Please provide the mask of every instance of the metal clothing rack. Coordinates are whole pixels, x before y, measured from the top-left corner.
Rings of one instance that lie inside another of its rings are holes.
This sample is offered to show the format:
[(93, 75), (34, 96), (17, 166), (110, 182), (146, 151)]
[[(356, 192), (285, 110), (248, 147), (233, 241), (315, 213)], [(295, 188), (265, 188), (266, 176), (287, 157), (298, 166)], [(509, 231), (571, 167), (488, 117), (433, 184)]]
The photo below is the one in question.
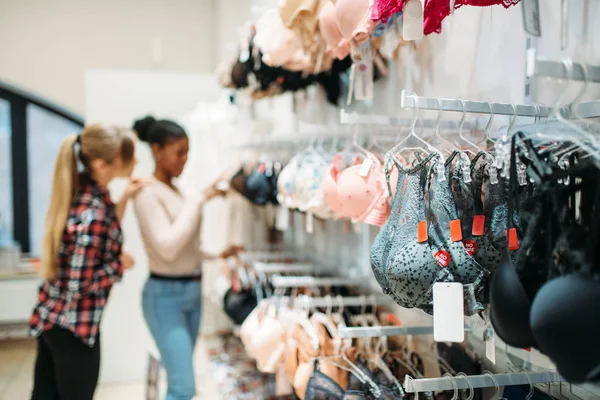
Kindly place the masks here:
[(407, 375), (403, 386), (406, 392), (411, 393), (418, 393), (447, 390), (476, 388), (493, 387), (497, 386), (530, 385), (544, 383), (562, 382), (563, 380), (557, 372), (524, 372), (520, 373), (488, 374), (466, 376), (414, 379)]
[(309, 273), (315, 271), (315, 265), (312, 263), (275, 263), (261, 262), (257, 262), (253, 264), (253, 268), (260, 273), (272, 274), (281, 273)]
[[(420, 97), (402, 90), (401, 107), (406, 108), (432, 110), (438, 110), (458, 112), (501, 115), (512, 116), (537, 117), (547, 117), (551, 115), (552, 109), (548, 107), (533, 105), (489, 102), (454, 99)], [(596, 101), (584, 102), (565, 107), (567, 116), (575, 115), (579, 118), (596, 118), (600, 117), (600, 100), (594, 100)], [(573, 110), (577, 111), (575, 114)]]
[(339, 307), (341, 302), (341, 307), (352, 307), (375, 306), (378, 304), (376, 299), (371, 296), (351, 296), (341, 297), (343, 296), (317, 297), (304, 296), (296, 298), (301, 305), (303, 303), (307, 306), (313, 308)]
[(537, 117), (547, 117), (549, 114), (549, 109), (533, 105), (515, 105), (508, 103), (497, 103), (493, 102), (477, 101), (454, 99), (420, 97), (403, 90), (401, 94), (401, 108), (407, 108), (433, 110), (439, 110), (440, 108), (444, 111), (463, 112), (469, 113), (490, 114), (499, 115)]
[(310, 276), (287, 276), (275, 275), (271, 277), (271, 283), (274, 288), (288, 288), (311, 287), (342, 286), (360, 286), (364, 284), (364, 279), (352, 278), (326, 277), (317, 278)]
[(389, 336), (399, 336), (422, 335), (433, 335), (433, 326), (418, 326), (410, 327), (388, 326), (382, 326), (380, 327), (343, 327), (339, 329), (339, 334), (341, 338), (361, 338)]
[(600, 82), (600, 65), (590, 65), (572, 62), (572, 71), (568, 70), (564, 62), (542, 58), (536, 58), (536, 50), (530, 49), (527, 54), (527, 77), (546, 77), (560, 79), (566, 79), (578, 81)]
[[(404, 118), (393, 116), (381, 115), (361, 114), (353, 112), (346, 112), (343, 108), (340, 112), (340, 123), (346, 125), (358, 124), (363, 125), (388, 126), (412, 126), (413, 120), (409, 118)], [(432, 119), (418, 119), (417, 127), (430, 128), (434, 128), (438, 127), (444, 129), (458, 129), (460, 125), (458, 121), (446, 120), (439, 121)], [(463, 122), (463, 128), (467, 130), (477, 129), (477, 124), (467, 121)]]

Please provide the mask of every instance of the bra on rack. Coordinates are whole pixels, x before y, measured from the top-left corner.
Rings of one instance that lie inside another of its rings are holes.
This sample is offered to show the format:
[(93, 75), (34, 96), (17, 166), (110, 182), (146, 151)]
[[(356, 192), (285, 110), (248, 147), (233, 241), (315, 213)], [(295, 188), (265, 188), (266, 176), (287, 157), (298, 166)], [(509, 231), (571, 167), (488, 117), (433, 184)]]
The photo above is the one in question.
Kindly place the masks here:
[[(323, 181), (323, 190), (327, 204), (338, 218), (350, 218), (355, 221), (362, 221), (372, 225), (383, 226), (390, 213), (389, 194), (383, 167), (378, 161), (373, 161), (368, 170), (364, 173), (362, 164), (351, 166), (340, 172), (338, 168), (338, 162), (334, 161), (329, 167)], [(395, 183), (390, 187), (394, 194), (397, 170), (393, 168), (390, 179)]]
[(336, 20), (340, 31), (344, 39), (340, 45), (352, 42), (358, 45), (367, 42), (376, 24), (371, 19), (371, 0), (337, 0), (335, 5), (336, 13)]
[(328, 1), (322, 9), (319, 15), (319, 27), (321, 34), (327, 45), (327, 51), (336, 58), (341, 60), (348, 56), (350, 52), (350, 47), (349, 43), (344, 43), (342, 34), (337, 24), (336, 15), (336, 11), (334, 3)]
[(435, 258), (440, 261), (441, 265), (449, 270), (456, 281), (463, 284), (465, 292), (465, 315), (474, 315), (483, 309), (482, 305), (476, 300), (483, 288), (484, 278), (488, 273), (467, 251), (462, 241), (462, 230), (452, 192), (452, 184), (451, 171), (452, 163), (459, 153), (455, 151), (445, 162), (444, 174), (445, 179), (439, 179), (438, 174), (432, 174), (428, 199), (429, 205), (428, 234)]
[[(399, 171), (398, 186), (392, 209), (392, 214), (385, 225), (391, 224), (393, 228), (384, 230), (389, 237), (377, 237), (371, 250), (371, 258), (373, 271), (384, 292), (402, 307), (412, 308), (431, 303), (431, 288), (434, 282), (449, 279), (449, 270), (441, 266), (436, 260), (429, 242), (423, 235), (423, 226), (426, 222), (426, 217), (424, 197), (429, 176), (430, 162), (434, 157), (433, 153), (412, 168), (407, 170), (393, 157)], [(388, 256), (383, 260), (382, 254), (387, 252)], [(377, 264), (381, 259), (385, 264)]]
[(315, 216), (322, 219), (329, 219), (333, 218), (333, 214), (327, 204), (326, 205), (322, 184), (328, 165), (326, 161), (321, 155), (314, 153), (307, 153), (301, 160), (295, 176), (294, 188), (293, 203), (300, 211), (312, 213)]

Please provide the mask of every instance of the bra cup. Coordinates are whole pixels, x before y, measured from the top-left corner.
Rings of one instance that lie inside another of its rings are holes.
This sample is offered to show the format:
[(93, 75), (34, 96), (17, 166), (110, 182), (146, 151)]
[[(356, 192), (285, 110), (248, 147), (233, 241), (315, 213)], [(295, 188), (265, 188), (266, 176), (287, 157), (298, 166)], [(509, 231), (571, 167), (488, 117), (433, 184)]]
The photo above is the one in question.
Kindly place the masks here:
[(521, 283), (518, 275), (510, 259), (508, 251), (505, 251), (495, 274), (492, 279), (490, 290), (490, 318), (495, 331), (504, 342), (514, 347), (521, 348), (533, 347), (535, 343), (533, 335), (530, 328), (530, 312), (531, 302)]
[(600, 314), (596, 308), (600, 303), (600, 281), (592, 277), (577, 273), (554, 279), (546, 283), (538, 292), (531, 307), (530, 323), (532, 331), (539, 348), (556, 364), (558, 372), (570, 382), (578, 383), (600, 379), (597, 372), (600, 367), (600, 346), (596, 343), (600, 335)]
[(369, 0), (338, 0), (335, 6), (336, 10), (336, 19), (338, 27), (343, 37), (347, 40), (352, 40), (356, 34), (368, 33), (368, 27), (373, 23), (370, 20), (371, 9)]
[(295, 375), (293, 382), (293, 386), (295, 394), (301, 399), (304, 399), (305, 397), (308, 384), (314, 369), (313, 362), (306, 362), (300, 364), (297, 369)]
[(325, 203), (325, 199), (322, 187), (327, 165), (324, 160), (320, 159), (316, 156), (307, 156), (299, 167), (295, 179), (294, 201), (300, 211), (310, 211), (314, 207), (319, 207)]
[(295, 178), (298, 171), (298, 161), (295, 156), (282, 170), (279, 175), (277, 187), (278, 191), (277, 197), (280, 204), (287, 206), (289, 208), (294, 208), (292, 197), (294, 192), (295, 182)]
[(320, 28), (321, 34), (323, 38), (327, 44), (328, 48), (333, 49), (337, 47), (337, 45), (342, 38), (342, 35), (337, 25), (336, 19), (336, 15), (335, 6), (331, 1), (328, 1), (321, 10), (319, 17)]
[(343, 214), (348, 216), (353, 219), (363, 221), (366, 216), (380, 203), (382, 195), (387, 197), (387, 188), (385, 182), (385, 177), (381, 166), (371, 168), (368, 175), (364, 177), (360, 175), (361, 165), (350, 166), (340, 174), (337, 186), (338, 195), (343, 204)]
[(296, 341), (290, 338), (287, 342), (285, 360), (285, 369), (286, 377), (288, 378), (289, 382), (293, 383), (295, 379), (296, 372), (298, 368), (299, 364), (298, 353), (298, 347)]
[(330, 378), (344, 390), (348, 387), (348, 373), (332, 364), (332, 361), (324, 360), (319, 362), (319, 370), (324, 374)]
[(438, 280), (442, 280), (446, 273), (432, 256), (431, 248), (428, 242), (417, 243), (417, 227), (418, 223), (425, 220), (425, 206), (424, 201), (426, 181), (428, 174), (423, 168), (428, 168), (427, 164), (431, 158), (430, 157), (411, 170), (406, 172), (407, 176), (404, 180), (401, 193), (397, 191), (396, 198), (401, 197), (401, 203), (394, 202), (394, 206), (399, 206), (399, 212), (395, 221), (396, 228), (391, 235), (391, 246), (385, 266), (385, 273), (389, 286), (386, 294), (390, 295), (396, 303), (403, 307), (413, 308), (429, 301), (431, 285)]
[(462, 241), (453, 242), (450, 233), (450, 221), (458, 219), (458, 216), (452, 193), (451, 186), (450, 162), (446, 162), (446, 181), (440, 181), (435, 174), (431, 178), (431, 184), (429, 192), (430, 212), (430, 217), (428, 226), (431, 238), (434, 245), (434, 255), (440, 250), (444, 250), (450, 253), (450, 261), (447, 267), (452, 273), (457, 282), (465, 284), (482, 284), (484, 270), (467, 252)]
[(321, 188), (323, 192), (325, 203), (334, 214), (339, 218), (343, 218), (341, 213), (342, 209), (342, 204), (339, 197), (337, 190), (337, 181), (339, 176), (339, 172), (337, 168), (334, 163), (331, 163), (328, 168), (323, 179)]
[(485, 187), (485, 191), (484, 214), (486, 218), (487, 235), (495, 248), (502, 253), (507, 246), (506, 234), (508, 215), (508, 193), (507, 180), (498, 174), (498, 183), (493, 184), (487, 179)]
[(430, 247), (428, 243), (417, 243), (416, 238), (414, 241), (406, 245), (389, 257), (387, 268), (387, 273), (390, 291), (390, 295), (396, 303), (402, 307), (409, 308), (415, 308), (423, 304), (429, 304), (432, 300), (430, 289), (435, 282), (443, 279), (440, 266), (432, 256)]
[[(387, 266), (387, 259), (392, 246), (394, 234), (400, 224), (400, 220), (402, 204), (406, 197), (407, 189), (401, 189), (401, 193), (393, 197), (390, 216), (376, 237), (370, 251), (370, 260), (373, 273), (378, 283), (385, 293), (389, 293), (389, 287), (386, 270)], [(396, 187), (404, 187), (407, 175), (403, 172), (397, 174)]]

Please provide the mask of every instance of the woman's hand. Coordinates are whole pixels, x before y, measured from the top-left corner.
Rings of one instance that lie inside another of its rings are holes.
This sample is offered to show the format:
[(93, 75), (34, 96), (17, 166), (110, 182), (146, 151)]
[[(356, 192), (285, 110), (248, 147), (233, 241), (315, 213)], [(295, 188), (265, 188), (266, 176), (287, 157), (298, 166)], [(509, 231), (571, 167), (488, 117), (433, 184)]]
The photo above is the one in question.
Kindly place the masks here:
[(131, 254), (123, 250), (122, 251), (120, 256), (120, 260), (124, 270), (128, 270), (132, 268), (135, 264), (135, 260)]
[(145, 185), (149, 183), (149, 180), (142, 178), (131, 178), (125, 190), (123, 195), (125, 199), (129, 199), (136, 195)]
[(227, 248), (227, 249), (220, 253), (219, 257), (225, 259), (226, 259), (230, 257), (237, 257), (239, 253), (244, 251), (244, 246), (232, 245)]

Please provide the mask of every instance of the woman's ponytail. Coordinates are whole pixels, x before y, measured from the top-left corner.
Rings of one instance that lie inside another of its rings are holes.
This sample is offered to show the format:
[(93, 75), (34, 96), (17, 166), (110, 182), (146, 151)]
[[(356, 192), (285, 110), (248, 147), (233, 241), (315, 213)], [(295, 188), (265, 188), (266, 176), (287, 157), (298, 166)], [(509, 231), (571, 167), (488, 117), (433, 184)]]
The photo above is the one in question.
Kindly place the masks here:
[(56, 277), (58, 266), (58, 254), (63, 235), (73, 198), (78, 187), (79, 180), (77, 159), (75, 148), (78, 136), (76, 135), (71, 135), (65, 138), (60, 148), (54, 169), (51, 196), (46, 218), (45, 225), (41, 256), (41, 272), (45, 278), (50, 279)]

